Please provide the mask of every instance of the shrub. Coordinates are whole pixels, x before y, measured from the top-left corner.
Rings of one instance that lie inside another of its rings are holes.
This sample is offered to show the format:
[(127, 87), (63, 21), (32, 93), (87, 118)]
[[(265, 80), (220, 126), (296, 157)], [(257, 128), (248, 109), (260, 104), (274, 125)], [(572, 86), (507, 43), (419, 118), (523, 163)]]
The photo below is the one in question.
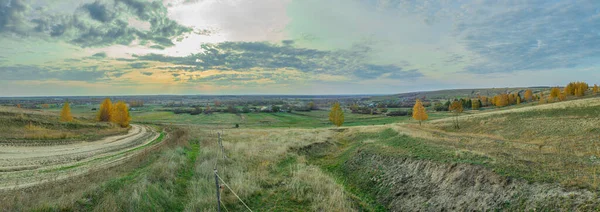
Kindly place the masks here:
[(387, 113), (386, 115), (389, 116), (407, 116), (412, 113), (410, 111), (398, 110), (396, 111), (392, 111)]

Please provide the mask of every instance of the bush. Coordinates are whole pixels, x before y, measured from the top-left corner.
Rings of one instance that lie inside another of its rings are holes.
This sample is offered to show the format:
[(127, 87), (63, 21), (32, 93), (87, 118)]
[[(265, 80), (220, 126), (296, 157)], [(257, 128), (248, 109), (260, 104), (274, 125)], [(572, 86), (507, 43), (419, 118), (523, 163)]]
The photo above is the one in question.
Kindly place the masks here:
[(387, 113), (386, 115), (389, 116), (406, 116), (410, 115), (411, 112), (409, 111), (399, 110), (397, 111), (392, 111)]
[(194, 110), (193, 109), (190, 113), (190, 115), (198, 115), (202, 113), (203, 112), (201, 108), (197, 107), (195, 107)]

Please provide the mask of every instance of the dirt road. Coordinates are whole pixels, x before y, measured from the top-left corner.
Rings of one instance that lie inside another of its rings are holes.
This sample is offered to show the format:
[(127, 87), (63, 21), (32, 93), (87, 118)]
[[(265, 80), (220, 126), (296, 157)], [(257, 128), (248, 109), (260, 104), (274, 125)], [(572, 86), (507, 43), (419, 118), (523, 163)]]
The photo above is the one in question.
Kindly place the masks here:
[(105, 166), (113, 165), (134, 153), (136, 151), (130, 151), (147, 144), (158, 138), (160, 134), (149, 127), (137, 125), (133, 125), (127, 134), (109, 137), (96, 141), (83, 141), (65, 145), (39, 146), (6, 146), (0, 147), (0, 190), (10, 188), (30, 186), (47, 181), (52, 180), (62, 179), (84, 173), (88, 169), (92, 168), (96, 169)]

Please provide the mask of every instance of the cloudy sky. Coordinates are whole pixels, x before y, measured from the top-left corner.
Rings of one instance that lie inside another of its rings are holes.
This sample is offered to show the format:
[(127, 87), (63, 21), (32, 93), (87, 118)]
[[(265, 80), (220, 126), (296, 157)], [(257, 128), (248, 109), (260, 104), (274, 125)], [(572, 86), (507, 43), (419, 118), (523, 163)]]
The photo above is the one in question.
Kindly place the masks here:
[(0, 0), (0, 96), (88, 95), (185, 94), (383, 94), (455, 88), (561, 85), (578, 79), (595, 84), (600, 75), (600, 2), (593, 0), (479, 0), (228, 0), (166, 0), (160, 1), (128, 0)]

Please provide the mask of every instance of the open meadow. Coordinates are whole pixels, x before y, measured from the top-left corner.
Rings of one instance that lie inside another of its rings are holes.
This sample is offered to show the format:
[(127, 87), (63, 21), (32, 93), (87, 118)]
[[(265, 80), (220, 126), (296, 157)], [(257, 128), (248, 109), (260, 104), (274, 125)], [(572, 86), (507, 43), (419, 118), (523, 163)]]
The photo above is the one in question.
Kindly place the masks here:
[[(175, 113), (169, 105), (150, 104), (130, 110), (132, 124), (126, 128), (117, 127), (114, 123), (97, 122), (97, 105), (73, 105), (74, 122), (59, 122), (61, 111), (55, 108), (27, 109), (0, 106), (2, 126), (0, 160), (0, 199), (3, 210), (40, 210), (45, 211), (68, 210), (153, 211), (215, 211), (218, 204), (225, 211), (371, 211), (438, 210), (452, 208), (458, 210), (600, 210), (600, 173), (597, 167), (600, 160), (599, 125), (600, 98), (590, 95), (585, 98), (572, 97), (565, 101), (544, 104), (534, 101), (503, 107), (490, 107), (458, 113), (428, 109), (428, 120), (420, 124), (414, 117), (355, 113), (351, 106), (345, 107), (344, 124), (340, 127), (332, 127), (329, 110), (230, 113), (225, 110), (199, 114)], [(216, 197), (215, 177), (219, 184), (219, 202)], [(391, 108), (388, 112), (412, 110)]]

